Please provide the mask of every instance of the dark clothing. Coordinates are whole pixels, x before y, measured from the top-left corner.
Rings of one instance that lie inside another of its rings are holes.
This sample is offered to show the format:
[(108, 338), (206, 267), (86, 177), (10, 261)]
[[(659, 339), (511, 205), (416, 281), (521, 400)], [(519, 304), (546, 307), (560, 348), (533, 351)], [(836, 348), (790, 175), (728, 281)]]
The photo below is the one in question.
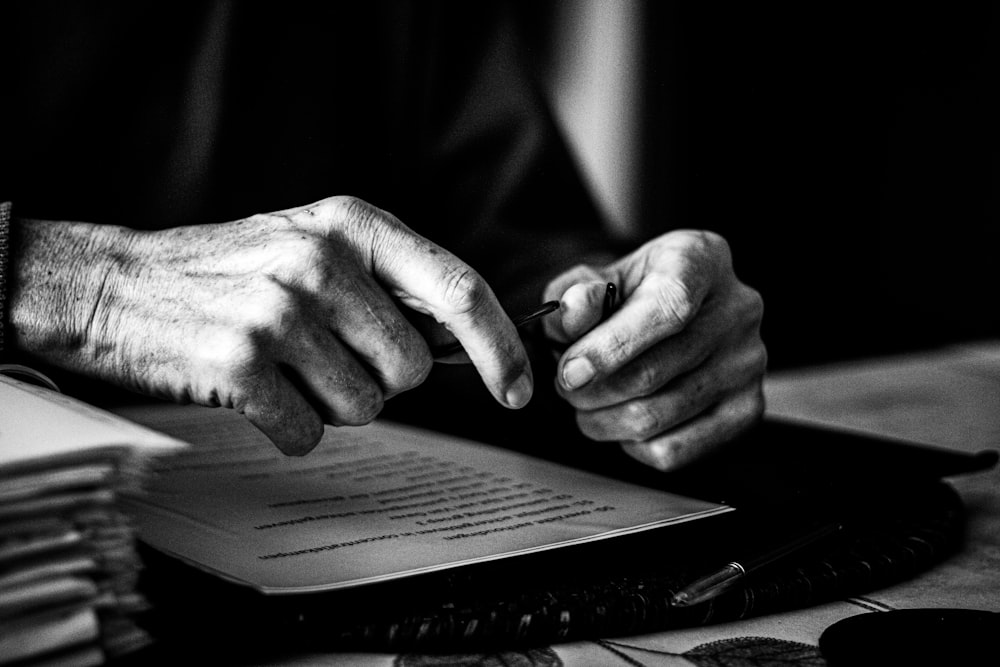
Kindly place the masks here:
[[(505, 4), (477, 2), (366, 2), (360, 3), (130, 3), (24, 2), (1, 10), (6, 33), (13, 35), (14, 67), (3, 126), (6, 155), (0, 167), (0, 201), (11, 199), (17, 217), (87, 221), (147, 229), (224, 221), (305, 204), (333, 195), (354, 195), (391, 212), (415, 230), (452, 251), (483, 274), (512, 314), (538, 303), (543, 283), (589, 253), (608, 249), (593, 206), (529, 74)], [(470, 368), (439, 369), (425, 386), (390, 402), (386, 414), (472, 435), (520, 433), (541, 421), (553, 424), (551, 410), (570, 411), (552, 397), (548, 371), (539, 370), (535, 405), (516, 421), (493, 401)], [(460, 383), (461, 391), (439, 389), (448, 381)], [(87, 400), (102, 402), (101, 393), (87, 390)]]
[[(6, 154), (0, 174), (0, 200), (11, 199), (18, 217), (93, 221), (149, 229), (228, 220), (309, 203), (336, 194), (354, 195), (387, 210), (479, 269), (501, 295), (510, 295), (541, 269), (547, 276), (599, 240), (597, 215), (530, 78), (504, 5), (478, 2), (250, 3), (241, 2), (149, 3), (25, 2), (4, 10), (8, 34), (14, 34), (16, 68), (4, 123)], [(513, 299), (512, 308), (538, 299), (536, 290)]]

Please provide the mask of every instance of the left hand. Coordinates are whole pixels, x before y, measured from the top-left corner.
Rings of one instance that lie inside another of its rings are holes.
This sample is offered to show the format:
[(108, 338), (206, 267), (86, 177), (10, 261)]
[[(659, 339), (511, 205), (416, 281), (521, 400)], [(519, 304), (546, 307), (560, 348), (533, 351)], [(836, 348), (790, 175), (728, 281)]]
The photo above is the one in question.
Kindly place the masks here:
[[(632, 457), (663, 471), (681, 467), (736, 436), (760, 417), (764, 408), (762, 384), (768, 354), (759, 334), (764, 304), (758, 292), (739, 281), (734, 272), (729, 247), (724, 239), (711, 232), (682, 230), (661, 235), (624, 258), (602, 267), (578, 266), (557, 277), (546, 287), (544, 300), (561, 300), (559, 315), (544, 319), (545, 335), (569, 346), (558, 363), (556, 385), (561, 396), (577, 409), (577, 422), (584, 435), (598, 441), (618, 441)], [(616, 282), (621, 306), (605, 323), (600, 321), (606, 283)]]

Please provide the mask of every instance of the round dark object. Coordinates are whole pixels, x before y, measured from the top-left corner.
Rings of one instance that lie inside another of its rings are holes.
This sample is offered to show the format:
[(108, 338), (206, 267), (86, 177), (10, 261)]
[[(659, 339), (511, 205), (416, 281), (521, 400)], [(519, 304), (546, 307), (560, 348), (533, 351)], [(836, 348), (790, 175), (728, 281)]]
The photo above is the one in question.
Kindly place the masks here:
[(821, 652), (830, 667), (878, 665), (996, 665), (996, 642), (1000, 632), (1000, 614), (986, 611), (967, 609), (943, 609), (925, 608), (861, 614), (835, 623), (822, 633), (819, 643)]

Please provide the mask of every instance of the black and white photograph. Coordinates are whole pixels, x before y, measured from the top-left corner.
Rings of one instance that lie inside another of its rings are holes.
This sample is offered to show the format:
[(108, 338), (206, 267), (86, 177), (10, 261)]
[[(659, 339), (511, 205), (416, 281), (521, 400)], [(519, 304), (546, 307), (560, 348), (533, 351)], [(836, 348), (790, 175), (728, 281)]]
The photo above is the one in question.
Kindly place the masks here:
[(180, 665), (653, 667), (993, 665), (1000, 613), (1000, 4), (992, 3), (702, 3), (673, 0), (10, 0), (0, 8), (0, 664), (15, 667)]

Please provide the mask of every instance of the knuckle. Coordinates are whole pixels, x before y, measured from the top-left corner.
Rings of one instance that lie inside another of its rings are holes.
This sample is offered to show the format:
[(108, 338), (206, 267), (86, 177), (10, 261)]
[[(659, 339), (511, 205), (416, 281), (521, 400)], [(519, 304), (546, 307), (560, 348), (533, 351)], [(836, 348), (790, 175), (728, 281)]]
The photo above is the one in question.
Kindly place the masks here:
[(759, 338), (751, 353), (749, 365), (752, 374), (757, 377), (762, 377), (766, 371), (768, 363), (768, 352), (766, 347)]
[(758, 384), (746, 390), (729, 402), (722, 417), (727, 422), (729, 427), (726, 431), (731, 435), (735, 435), (739, 432), (749, 427), (762, 418), (765, 411), (765, 400), (762, 385)]
[(657, 444), (655, 451), (655, 467), (662, 472), (667, 472), (676, 468), (679, 462), (686, 457), (687, 444), (682, 438), (667, 438)]
[(486, 283), (476, 271), (466, 265), (460, 265), (448, 269), (444, 278), (444, 300), (450, 310), (457, 315), (467, 315), (479, 311), (486, 303), (491, 293)]
[(699, 234), (699, 238), (704, 248), (720, 254), (725, 257), (729, 257), (732, 253), (728, 241), (721, 235), (715, 232), (708, 230), (702, 230)]
[(381, 411), (384, 405), (384, 398), (382, 392), (372, 384), (372, 386), (358, 389), (352, 393), (352, 399), (339, 413), (340, 421), (343, 425), (356, 426), (367, 424), (374, 420)]
[(641, 460), (654, 469), (661, 472), (668, 472), (677, 467), (677, 461), (684, 456), (685, 444), (682, 439), (675, 436), (664, 436), (649, 442), (637, 443), (628, 446), (635, 448), (633, 451), (641, 452)]
[(361, 232), (375, 232), (387, 226), (395, 226), (398, 222), (395, 217), (374, 205), (362, 199), (352, 196), (341, 196), (330, 199), (330, 208), (329, 219), (336, 224), (345, 226), (352, 230), (354, 236)]
[(234, 384), (241, 384), (244, 378), (256, 376), (260, 373), (266, 356), (265, 351), (266, 345), (257, 331), (246, 327), (220, 329), (205, 338), (205, 344), (198, 346), (199, 355), (206, 364), (216, 368)]
[(231, 382), (239, 382), (262, 373), (277, 342), (282, 340), (295, 328), (297, 300), (284, 289), (264, 289), (253, 298), (241, 303), (235, 317), (203, 334), (198, 345), (191, 347), (197, 362), (216, 369)]
[(659, 415), (650, 406), (646, 401), (631, 401), (625, 408), (626, 426), (632, 440), (646, 440), (660, 433), (663, 429), (663, 424)]
[(727, 240), (718, 233), (708, 230), (694, 230), (689, 232), (687, 254), (691, 260), (697, 263), (712, 263), (721, 261), (724, 266), (729, 266), (731, 262), (731, 249)]
[(609, 368), (616, 368), (627, 362), (632, 356), (634, 342), (628, 334), (618, 329), (613, 329), (608, 332), (604, 347), (599, 354), (592, 356), (599, 362), (602, 358)]
[(353, 196), (337, 196), (323, 201), (322, 213), (323, 227), (326, 236), (341, 239), (367, 256), (373, 252), (383, 234), (393, 219), (380, 209), (364, 200)]
[(381, 384), (387, 398), (416, 387), (424, 382), (432, 370), (434, 363), (430, 350), (426, 341), (406, 319), (394, 316), (376, 319), (380, 327), (372, 336), (378, 349), (370, 355), (369, 362)]
[(390, 384), (394, 391), (393, 393), (410, 390), (422, 384), (429, 375), (433, 367), (433, 359), (425, 345), (425, 349), (408, 354), (404, 362), (394, 370), (390, 379)]
[(266, 283), (253, 298), (240, 305), (239, 319), (234, 326), (237, 332), (243, 336), (256, 338), (262, 341), (268, 338), (282, 339), (294, 325), (300, 305), (298, 298), (288, 290), (273, 280)]
[(742, 387), (746, 381), (754, 381), (761, 382), (766, 371), (769, 357), (767, 349), (759, 335), (757, 335), (741, 343), (739, 347), (732, 351), (731, 371), (718, 379), (723, 380), (730, 378), (730, 387)]
[(635, 363), (633, 374), (630, 385), (630, 394), (634, 396), (645, 396), (650, 394), (659, 389), (662, 383), (661, 372), (661, 368), (658, 364), (648, 361), (639, 360)]
[(757, 290), (751, 287), (747, 286), (749, 293), (749, 298), (752, 311), (757, 317), (757, 319), (761, 319), (764, 313), (764, 308), (765, 306), (762, 294)]
[[(348, 263), (336, 254), (332, 245), (323, 239), (313, 236), (307, 236), (300, 239), (288, 254), (288, 273), (292, 274), (289, 282), (309, 294), (321, 294), (330, 289), (337, 281), (338, 273), (341, 280), (346, 279), (348, 272)], [(290, 306), (298, 304), (282, 303), (280, 297), (276, 296), (278, 306)]]
[(592, 265), (584, 263), (578, 263), (564, 273), (563, 276), (579, 282), (595, 280), (601, 280), (601, 275)]
[(412, 376), (410, 389), (424, 382), (430, 374), (434, 366), (433, 358), (428, 349), (424, 348), (416, 356), (413, 363), (414, 371)]
[(697, 310), (693, 297), (685, 284), (681, 281), (669, 276), (661, 276), (655, 281), (653, 294), (657, 308), (657, 312), (662, 321), (668, 324), (678, 325), (682, 327), (689, 323), (694, 316)]
[(352, 221), (363, 221), (372, 217), (374, 207), (367, 202), (357, 197), (348, 195), (334, 197), (324, 200), (323, 204), (329, 208), (329, 213), (331, 217), (337, 220)]
[(742, 294), (740, 299), (743, 309), (744, 319), (750, 326), (755, 327), (759, 325), (763, 318), (764, 312), (764, 301), (762, 296), (758, 290), (746, 285), (742, 285)]
[(745, 412), (746, 418), (744, 423), (749, 424), (754, 423), (764, 416), (766, 406), (766, 402), (762, 386), (759, 382), (750, 393), (748, 400), (748, 406)]

